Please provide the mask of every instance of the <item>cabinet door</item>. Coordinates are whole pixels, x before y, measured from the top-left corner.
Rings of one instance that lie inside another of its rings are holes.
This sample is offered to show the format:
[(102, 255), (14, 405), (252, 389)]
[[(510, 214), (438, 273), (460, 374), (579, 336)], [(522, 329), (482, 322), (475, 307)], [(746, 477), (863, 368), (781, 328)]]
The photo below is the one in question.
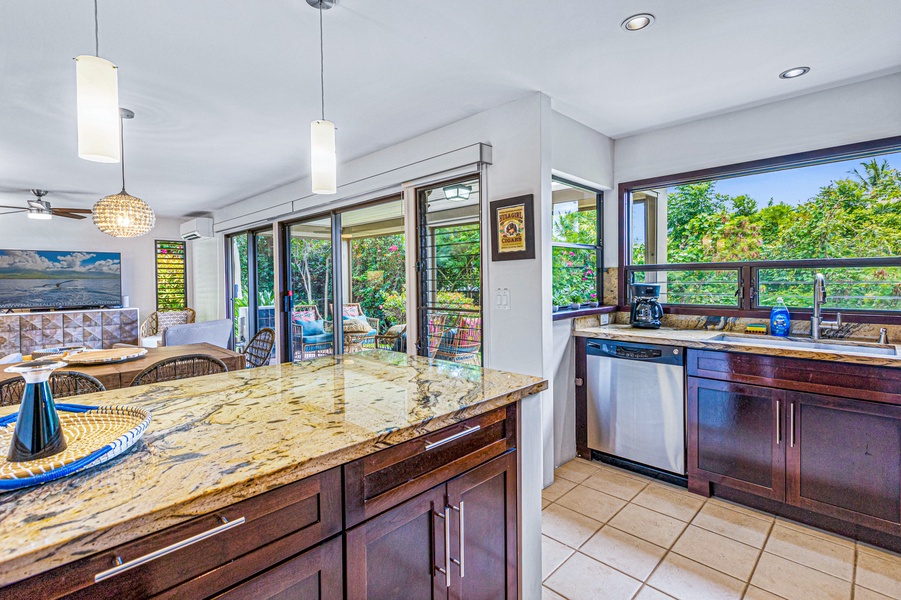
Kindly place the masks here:
[(343, 597), (343, 567), (342, 540), (339, 536), (282, 563), (216, 597), (216, 600), (328, 600)]
[(790, 504), (855, 523), (895, 534), (901, 534), (901, 406), (796, 392), (786, 392), (788, 416), (787, 443), (787, 499)]
[(349, 530), (346, 535), (346, 571), (348, 600), (366, 600), (447, 599), (447, 577), (437, 569), (445, 569), (446, 560), (445, 547), (445, 485), (440, 485), (411, 499), (396, 507)]
[(779, 501), (785, 499), (784, 404), (784, 391), (769, 388), (689, 377), (688, 396), (688, 433), (689, 479), (716, 483)]
[(449, 597), (455, 600), (511, 600), (517, 598), (517, 550), (516, 453), (513, 451), (494, 459), (452, 480), (447, 485), (448, 503), (451, 508), (450, 549), (452, 581)]

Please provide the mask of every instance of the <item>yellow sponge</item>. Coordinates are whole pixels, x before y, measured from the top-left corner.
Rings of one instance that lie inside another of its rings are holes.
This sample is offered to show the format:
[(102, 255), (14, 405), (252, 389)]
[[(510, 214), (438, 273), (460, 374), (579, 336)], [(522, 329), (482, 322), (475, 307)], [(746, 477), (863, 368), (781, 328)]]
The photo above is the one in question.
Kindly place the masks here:
[(767, 332), (767, 328), (765, 324), (751, 324), (746, 326), (746, 333), (753, 334), (761, 334), (765, 335)]

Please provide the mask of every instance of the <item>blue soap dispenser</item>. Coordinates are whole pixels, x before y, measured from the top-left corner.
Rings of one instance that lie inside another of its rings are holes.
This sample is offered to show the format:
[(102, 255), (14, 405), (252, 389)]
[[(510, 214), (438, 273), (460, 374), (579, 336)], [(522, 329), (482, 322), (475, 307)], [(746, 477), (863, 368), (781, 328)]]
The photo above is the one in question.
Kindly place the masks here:
[(789, 337), (791, 325), (790, 320), (790, 314), (788, 309), (784, 302), (782, 297), (778, 297), (776, 305), (771, 309), (770, 324), (770, 331), (771, 335), (781, 337)]

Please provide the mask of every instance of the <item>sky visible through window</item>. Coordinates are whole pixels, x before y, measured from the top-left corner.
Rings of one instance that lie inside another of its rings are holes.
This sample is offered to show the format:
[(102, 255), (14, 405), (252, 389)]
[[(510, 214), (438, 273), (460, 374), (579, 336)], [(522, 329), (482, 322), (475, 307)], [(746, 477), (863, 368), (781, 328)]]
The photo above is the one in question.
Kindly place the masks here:
[[(756, 199), (758, 206), (765, 206), (772, 197), (775, 203), (783, 203), (795, 206), (815, 196), (821, 188), (836, 180), (856, 177), (853, 173), (855, 169), (862, 172), (861, 163), (871, 158), (859, 158), (850, 160), (733, 178), (717, 180), (715, 192), (732, 196), (744, 194)], [(901, 152), (874, 157), (878, 162), (887, 161), (892, 168), (901, 169)]]

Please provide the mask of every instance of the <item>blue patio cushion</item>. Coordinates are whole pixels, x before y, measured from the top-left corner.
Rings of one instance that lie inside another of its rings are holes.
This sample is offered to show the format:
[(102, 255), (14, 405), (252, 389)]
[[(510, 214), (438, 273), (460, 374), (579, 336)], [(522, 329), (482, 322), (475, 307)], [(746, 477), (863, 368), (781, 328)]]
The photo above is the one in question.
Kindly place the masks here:
[(306, 321), (301, 321), (300, 324), (302, 327), (304, 337), (324, 334), (324, 320), (320, 320)]
[(457, 328), (451, 328), (446, 330), (442, 336), (436, 353), (450, 355), (455, 354), (454, 341), (457, 334)]
[(311, 335), (304, 335), (302, 338), (304, 344), (313, 344), (331, 342), (333, 338), (332, 333), (321, 333), (323, 334)]

